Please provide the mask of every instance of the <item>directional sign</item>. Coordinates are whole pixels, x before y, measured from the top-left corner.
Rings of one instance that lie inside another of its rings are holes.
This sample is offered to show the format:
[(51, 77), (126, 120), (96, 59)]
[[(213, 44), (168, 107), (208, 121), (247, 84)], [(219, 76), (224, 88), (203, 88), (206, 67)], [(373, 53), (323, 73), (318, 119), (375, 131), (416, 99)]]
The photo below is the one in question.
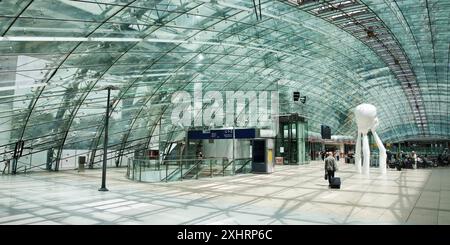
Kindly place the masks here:
[[(212, 130), (208, 131), (196, 130), (188, 131), (188, 139), (192, 140), (195, 139), (233, 139), (233, 129), (225, 129), (221, 130)], [(244, 139), (255, 138), (256, 136), (256, 130), (254, 129), (235, 129), (234, 132), (234, 138), (239, 139)]]

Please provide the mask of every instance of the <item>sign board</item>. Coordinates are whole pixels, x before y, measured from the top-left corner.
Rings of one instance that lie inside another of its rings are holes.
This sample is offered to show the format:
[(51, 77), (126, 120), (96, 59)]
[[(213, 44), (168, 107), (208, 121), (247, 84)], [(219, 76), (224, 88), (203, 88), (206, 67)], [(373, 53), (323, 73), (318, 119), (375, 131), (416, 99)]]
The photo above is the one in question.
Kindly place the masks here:
[[(188, 131), (188, 139), (192, 140), (199, 139), (233, 139), (233, 129), (225, 129), (221, 130), (212, 130), (208, 131), (196, 130)], [(256, 136), (256, 129), (235, 129), (234, 132), (234, 138), (239, 139), (248, 139), (255, 138)]]
[[(233, 130), (211, 130), (210, 132), (210, 136), (208, 136), (212, 139), (233, 139)], [(237, 136), (236, 137), (237, 139)]]
[(256, 136), (256, 129), (235, 129), (235, 138), (255, 138)]
[(193, 131), (188, 131), (188, 139), (209, 139), (210, 137), (210, 132), (204, 132), (200, 130), (197, 130)]
[(264, 137), (270, 138), (272, 137), (276, 137), (275, 131), (270, 129), (260, 129), (259, 132), (259, 137), (263, 138)]
[(331, 139), (331, 130), (329, 126), (325, 125), (321, 125), (321, 135), (322, 139)]

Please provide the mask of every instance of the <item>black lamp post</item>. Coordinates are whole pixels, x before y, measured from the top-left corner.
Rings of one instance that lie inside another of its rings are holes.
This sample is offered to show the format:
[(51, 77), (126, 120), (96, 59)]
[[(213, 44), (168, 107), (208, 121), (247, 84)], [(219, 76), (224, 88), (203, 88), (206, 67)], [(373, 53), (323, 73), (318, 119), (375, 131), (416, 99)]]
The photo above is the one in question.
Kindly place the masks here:
[(111, 90), (117, 90), (118, 88), (114, 86), (110, 85), (103, 88), (108, 91), (107, 99), (107, 103), (105, 119), (104, 128), (104, 135), (103, 152), (103, 156), (102, 177), (102, 182), (101, 187), (98, 191), (109, 191), (106, 187), (106, 174), (107, 158), (108, 138), (108, 131), (109, 119), (110, 99), (110, 94)]

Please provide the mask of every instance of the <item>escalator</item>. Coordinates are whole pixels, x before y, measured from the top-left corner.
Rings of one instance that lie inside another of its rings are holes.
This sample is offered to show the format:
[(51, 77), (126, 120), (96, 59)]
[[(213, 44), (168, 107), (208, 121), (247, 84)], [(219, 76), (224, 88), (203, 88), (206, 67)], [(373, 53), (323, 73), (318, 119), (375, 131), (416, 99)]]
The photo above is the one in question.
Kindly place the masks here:
[(251, 172), (251, 167), (252, 159), (250, 158), (248, 159), (241, 159), (241, 164), (237, 165), (236, 168), (235, 173), (238, 174), (247, 173)]
[(203, 168), (203, 161), (201, 160), (199, 160), (197, 161), (186, 169), (186, 171), (183, 171), (182, 178), (185, 179), (192, 179), (196, 178), (197, 179), (199, 178), (199, 174), (202, 172)]
[[(176, 181), (182, 179), (188, 179), (197, 178), (203, 167), (202, 166), (202, 160), (195, 160), (189, 159), (191, 160), (184, 160), (184, 162), (180, 161), (182, 160), (167, 161), (163, 164), (167, 169), (167, 173), (166, 177), (162, 178), (161, 181), (166, 182), (172, 181)], [(190, 164), (187, 163), (190, 162), (194, 162)]]

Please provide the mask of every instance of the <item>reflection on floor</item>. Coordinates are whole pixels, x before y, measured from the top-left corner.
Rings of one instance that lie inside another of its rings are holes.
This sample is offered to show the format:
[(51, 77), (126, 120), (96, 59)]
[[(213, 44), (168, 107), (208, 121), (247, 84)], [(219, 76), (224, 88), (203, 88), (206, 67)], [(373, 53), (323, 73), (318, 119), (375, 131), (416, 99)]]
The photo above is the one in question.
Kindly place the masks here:
[(338, 174), (343, 181), (341, 190), (328, 189), (327, 183), (323, 178), (323, 167), (321, 163), (313, 163), (305, 166), (276, 166), (276, 172), (269, 175), (260, 175), (252, 174), (168, 183), (151, 184), (131, 182), (124, 178), (125, 169), (108, 169), (107, 186), (110, 192), (98, 192), (101, 172), (97, 170), (92, 170), (81, 173), (70, 171), (55, 173), (36, 173), (25, 175), (0, 177), (0, 224), (450, 224), (450, 168), (443, 168), (395, 171), (390, 169), (386, 177), (382, 177), (373, 169), (370, 178), (353, 173), (353, 165), (341, 164)]

